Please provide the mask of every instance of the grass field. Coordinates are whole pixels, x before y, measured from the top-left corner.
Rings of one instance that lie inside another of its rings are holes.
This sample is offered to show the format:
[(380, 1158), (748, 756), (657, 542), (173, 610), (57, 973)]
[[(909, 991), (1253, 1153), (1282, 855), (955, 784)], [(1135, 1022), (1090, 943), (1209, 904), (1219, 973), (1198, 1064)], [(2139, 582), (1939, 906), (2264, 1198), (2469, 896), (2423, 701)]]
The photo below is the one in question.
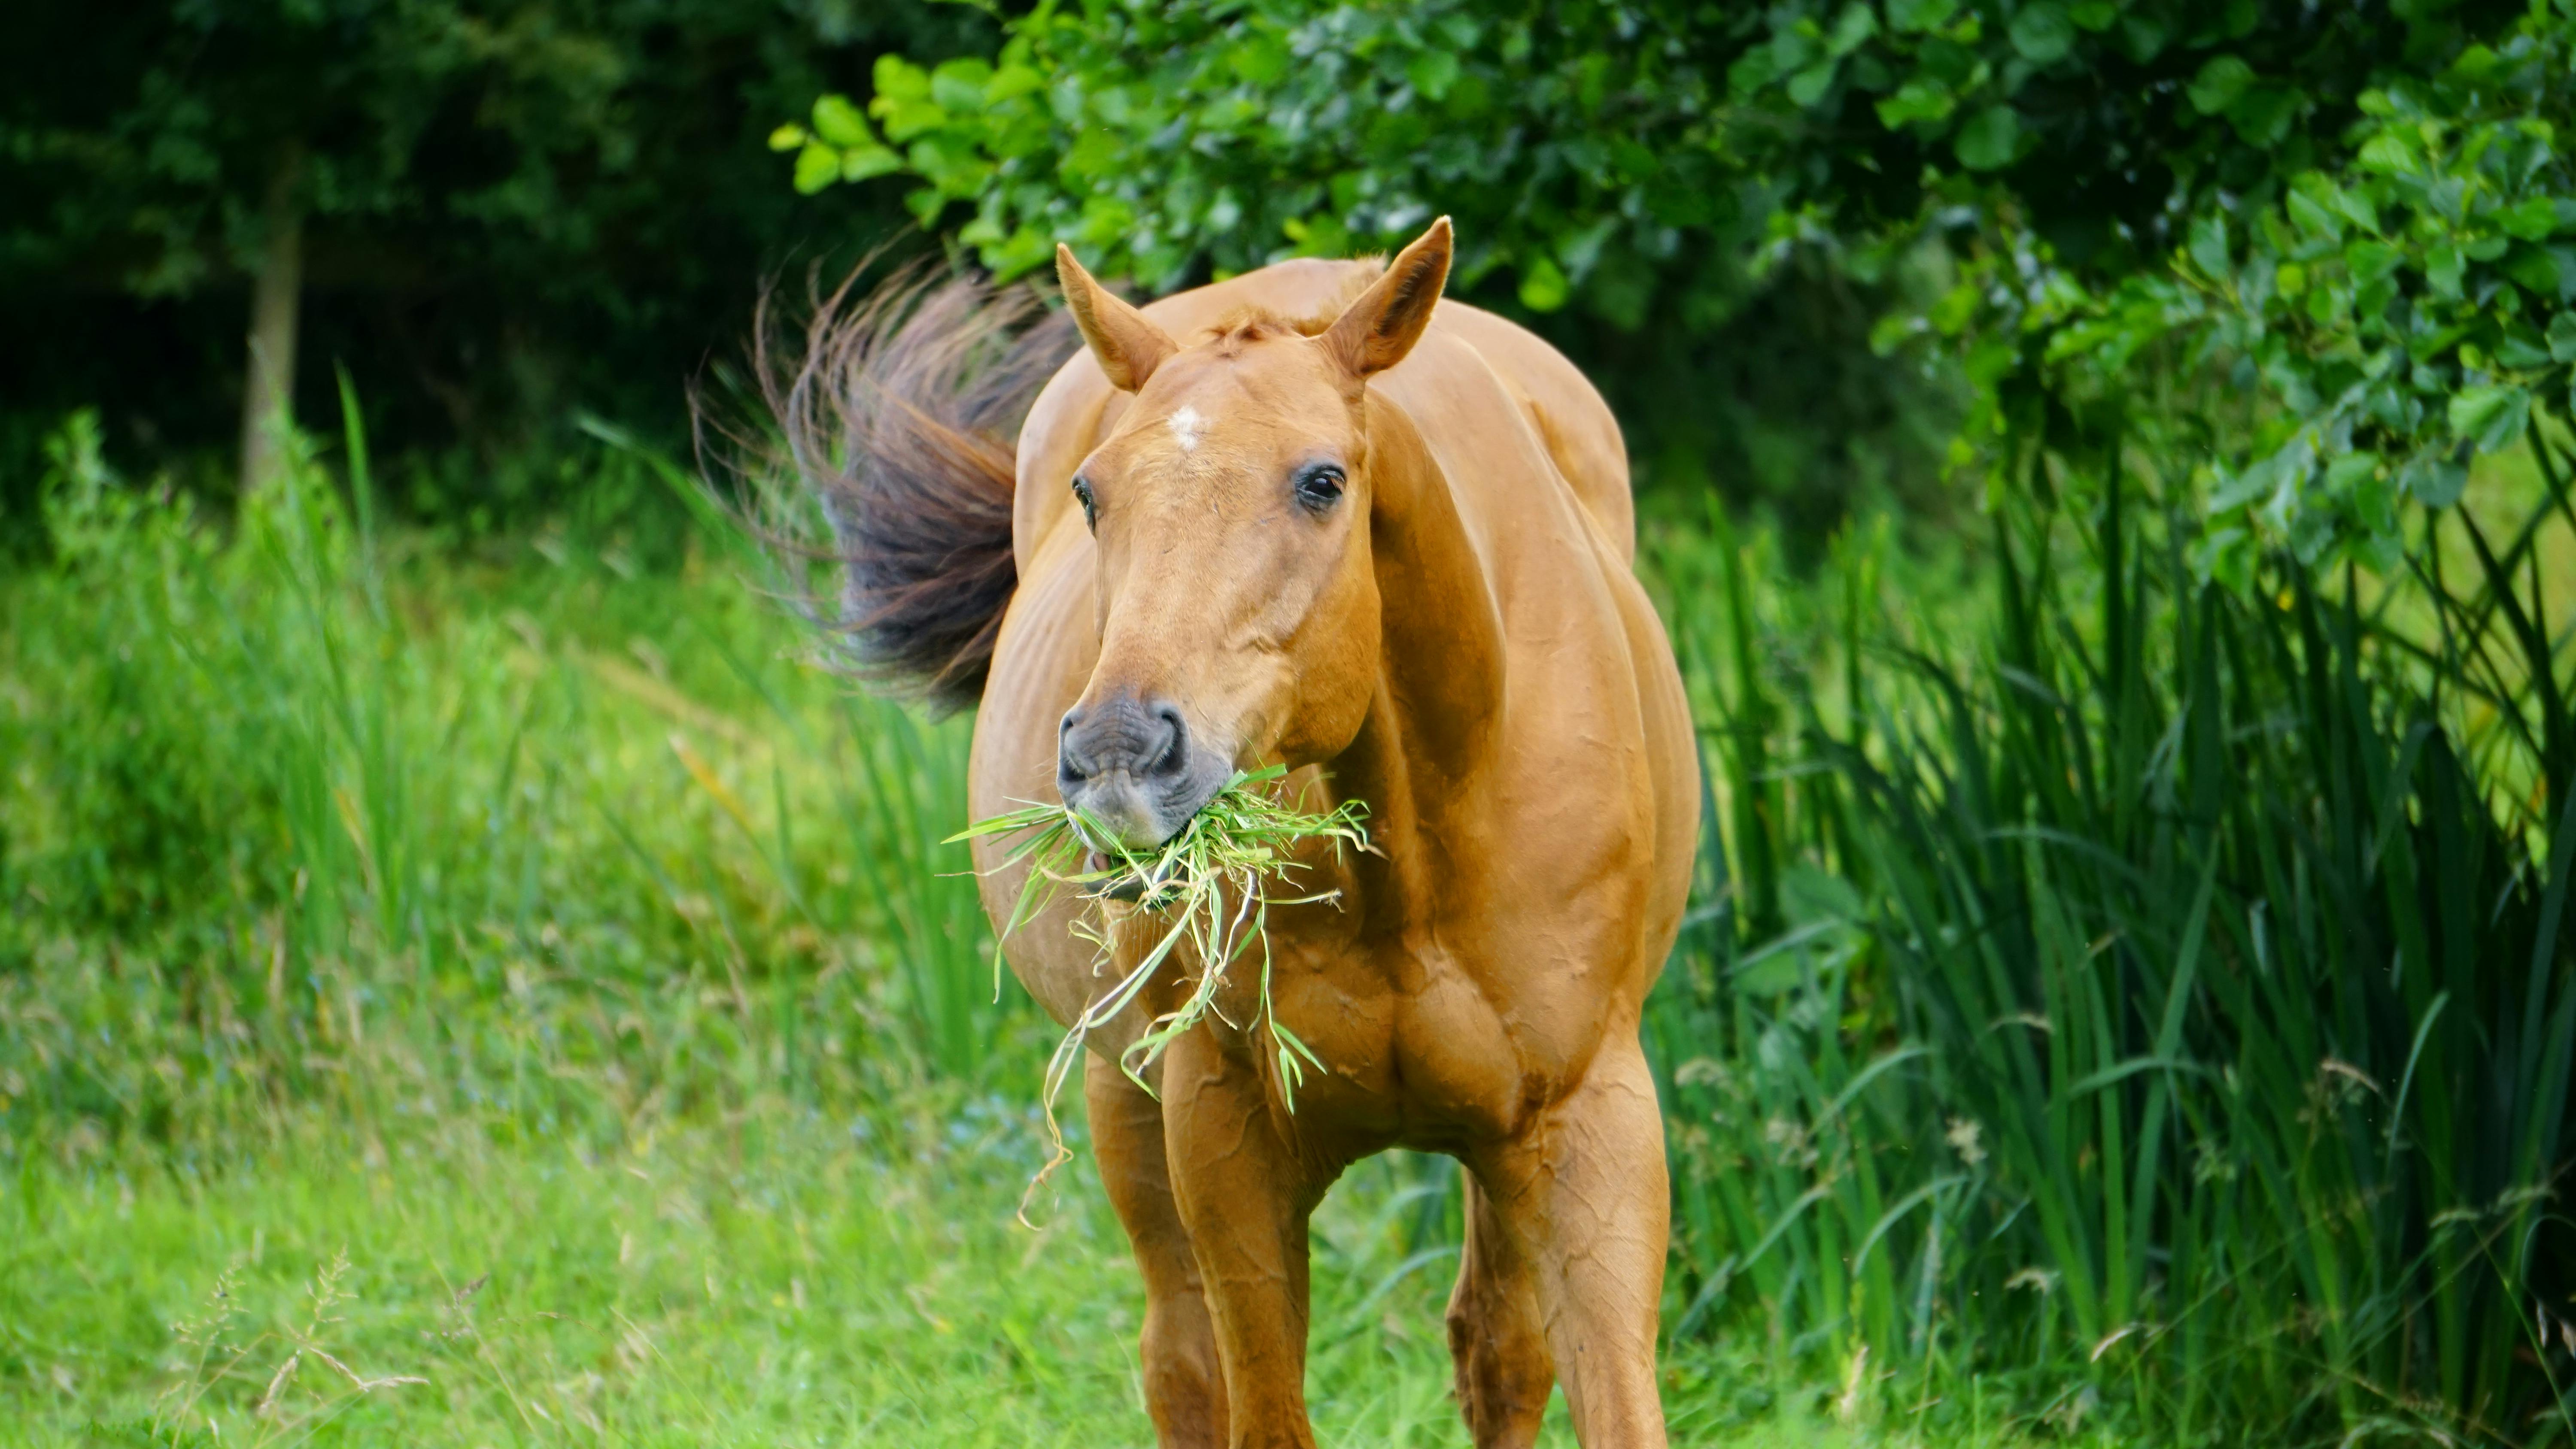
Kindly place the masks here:
[[(110, 478), (78, 425), (55, 440), (49, 558), (0, 584), (0, 1444), (1147, 1443), (1132, 1363), (1140, 1295), (1119, 1234), (1081, 1165), (1014, 1220), (1044, 1150), (1037, 1078), (1059, 1034), (992, 972), (991, 938), (956, 844), (966, 730), (866, 697), (815, 660), (813, 633), (761, 595), (780, 581), (715, 520), (643, 529), (609, 508), (531, 537), (460, 549), (373, 526), (364, 453), (307, 464), (227, 518)], [(2423, 699), (2411, 661), (2307, 579), (2246, 599), (2197, 589), (2149, 509), (2001, 513), (1976, 585), (1854, 535), (1805, 583), (1720, 519), (1658, 519), (1645, 547), (1712, 761), (1697, 906), (1647, 1018), (1676, 1175), (1676, 1234), (1664, 1308), (1667, 1405), (1679, 1444), (2568, 1442), (2576, 1358), (2568, 1216), (2551, 1205), (2576, 1054), (2576, 954), (2564, 925), (2576, 855), (2563, 804), (2576, 727), (2488, 612), (2438, 635), (2487, 693)], [(1329, 1444), (1461, 1444), (1439, 1319), (1459, 1240), (1454, 1168), (1397, 1156), (1356, 1168), (1318, 1217), (1311, 1399)], [(654, 458), (610, 449), (587, 497), (646, 496), (678, 480)], [(2575, 534), (2546, 513), (2523, 558), (2549, 618)], [(2491, 1131), (2456, 1126), (2455, 1103), (2496, 1103)]]
[[(1131, 1354), (1140, 1303), (1116, 1232), (1091, 1185), (1071, 1176), (1028, 1231), (1012, 1215), (1031, 1164), (1025, 1114), (995, 1110), (969, 1131), (939, 1113), (880, 1136), (782, 1103), (595, 1153), (541, 1140), (499, 1146), (461, 1122), (390, 1144), (317, 1127), (217, 1167), (103, 1159), (81, 1175), (30, 1170), (16, 1183), (0, 1308), (28, 1371), (0, 1389), (13, 1442), (77, 1443), (97, 1425), (201, 1424), (211, 1442), (777, 1444), (1131, 1444), (1145, 1437)], [(1454, 1438), (1437, 1321), (1440, 1261), (1405, 1256), (1382, 1182), (1345, 1192), (1318, 1232), (1317, 1418), (1343, 1443), (1442, 1443)]]
[[(460, 1119), (388, 1141), (315, 1123), (219, 1164), (100, 1153), (76, 1172), (25, 1164), (7, 1193), (0, 1304), (11, 1371), (0, 1383), (0, 1442), (32, 1444), (1131, 1444), (1149, 1443), (1131, 1352), (1141, 1301), (1118, 1233), (1085, 1169), (1071, 1169), (1023, 1228), (1013, 1214), (1034, 1159), (1025, 1103), (926, 1112), (897, 1129), (854, 1133), (848, 1121), (774, 1102), (720, 1121), (672, 1127), (606, 1153), (538, 1139), (504, 1145)], [(1310, 1385), (1318, 1432), (1336, 1444), (1461, 1445), (1439, 1319), (1455, 1254), (1446, 1223), (1414, 1245), (1429, 1164), (1391, 1160), (1363, 1166), (1334, 1193), (1315, 1230), (1317, 1304)], [(1877, 1441), (1836, 1422), (1831, 1388), (1779, 1395), (1749, 1362), (1699, 1352), (1667, 1365), (1677, 1443), (1810, 1445)], [(1559, 1400), (1547, 1443), (1570, 1445)]]
[[(639, 568), (631, 539), (556, 534), (461, 558), (374, 536), (319, 495), (254, 507), (222, 527), (121, 492), (70, 439), (54, 565), (8, 583), (0, 621), (0, 864), (11, 903), (0, 936), (0, 1444), (1136, 1444), (1150, 1441), (1133, 1367), (1141, 1294), (1084, 1159), (1015, 1218), (1045, 1148), (1034, 1088), (1053, 1037), (1012, 986), (992, 1000), (988, 938), (950, 832), (964, 735), (865, 699), (808, 660), (809, 638), (760, 600), (722, 553)], [(1461, 1444), (1440, 1320), (1459, 1238), (1452, 1168), (1400, 1157), (1357, 1168), (1318, 1218), (1312, 1388), (1317, 1424), (1333, 1443)], [(1766, 1352), (1700, 1346), (1670, 1365), (1681, 1442), (1843, 1443), (1842, 1385), (1775, 1373)]]

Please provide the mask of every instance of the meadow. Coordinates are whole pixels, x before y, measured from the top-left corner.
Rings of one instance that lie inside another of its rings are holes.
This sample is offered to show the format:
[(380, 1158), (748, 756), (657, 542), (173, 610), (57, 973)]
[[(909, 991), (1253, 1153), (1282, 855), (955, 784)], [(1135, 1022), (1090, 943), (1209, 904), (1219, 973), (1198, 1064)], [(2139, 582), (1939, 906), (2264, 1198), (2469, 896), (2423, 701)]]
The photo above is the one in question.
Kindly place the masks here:
[[(1037, 1077), (1058, 1035), (992, 967), (991, 940), (955, 844), (967, 720), (932, 721), (855, 689), (780, 596), (792, 589), (670, 462), (604, 428), (585, 497), (664, 500), (464, 547), (380, 524), (355, 408), (341, 441), (220, 516), (163, 485), (113, 477), (77, 418), (50, 446), (47, 555), (0, 591), (0, 1441), (32, 1443), (1141, 1443), (1132, 1269), (1082, 1165), (1016, 1209), (1046, 1150)], [(2576, 834), (2534, 807), (2568, 797), (2551, 631), (2515, 675), (2514, 606), (2565, 619), (2569, 534), (2539, 477), (2482, 475), (2472, 506), (2529, 525), (2484, 604), (2282, 573), (2251, 598), (2198, 586), (2148, 483), (2067, 475), (2060, 508), (1998, 507), (1991, 537), (1924, 553), (1858, 528), (1805, 576), (1719, 514), (1653, 514), (1644, 559), (1688, 675), (1712, 767), (1699, 895), (1649, 1021), (1677, 1174), (1665, 1385), (1677, 1443), (2566, 1441), (2576, 1357), (2560, 1170), (2576, 1007), (2565, 907)], [(1439, 1322), (1458, 1239), (1454, 1168), (1397, 1154), (1351, 1173), (1319, 1220), (1312, 1398), (1329, 1443), (1461, 1444)], [(2427, 676), (2492, 681), (2487, 696), (2430, 691)]]
[[(50, 563), (9, 580), (0, 651), (7, 913), (0, 958), (0, 1443), (1142, 1443), (1133, 1343), (1141, 1305), (1124, 1245), (1082, 1157), (1018, 1214), (1046, 1150), (1036, 1086), (1056, 1035), (991, 968), (991, 944), (955, 832), (967, 722), (926, 723), (825, 668), (813, 632), (761, 592), (771, 576), (712, 519), (643, 541), (568, 526), (473, 553), (372, 530), (363, 454), (304, 461), (285, 490), (213, 519), (183, 497), (111, 478), (79, 424), (56, 439)], [(1440, 1315), (1459, 1236), (1448, 1164), (1398, 1157), (1356, 1171), (1317, 1226), (1316, 1416), (1338, 1442), (1458, 1442)], [(1839, 1442), (1829, 1385), (1784, 1389), (1715, 1345), (1673, 1363), (1683, 1424), (1756, 1424), (1781, 1443)], [(600, 493), (684, 484), (660, 458), (603, 447)]]

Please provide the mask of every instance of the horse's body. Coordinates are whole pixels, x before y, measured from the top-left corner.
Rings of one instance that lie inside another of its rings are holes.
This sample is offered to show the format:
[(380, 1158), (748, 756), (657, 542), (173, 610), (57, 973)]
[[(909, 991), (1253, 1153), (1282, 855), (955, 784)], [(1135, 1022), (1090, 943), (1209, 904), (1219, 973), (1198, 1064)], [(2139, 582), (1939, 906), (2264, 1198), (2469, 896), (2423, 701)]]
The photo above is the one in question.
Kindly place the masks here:
[[(1268, 919), (1276, 1014), (1323, 1062), (1284, 1104), (1258, 1014), (1256, 971), (1235, 970), (1215, 1020), (1177, 1039), (1159, 1063), (1159, 1102), (1124, 1078), (1113, 1059), (1185, 987), (1177, 965), (1094, 1044), (1086, 1082), (1097, 1159), (1146, 1277), (1145, 1387), (1164, 1444), (1311, 1444), (1303, 1403), (1308, 1212), (1348, 1163), (1394, 1145), (1453, 1154), (1469, 1169), (1467, 1251), (1448, 1317), (1462, 1404), (1480, 1446), (1531, 1442), (1553, 1381), (1562, 1381), (1584, 1445), (1662, 1444), (1653, 1355), (1668, 1221), (1661, 1120), (1638, 1039), (1639, 1014), (1683, 909), (1697, 826), (1696, 758), (1683, 693), (1660, 625), (1631, 571), (1633, 524), (1621, 436), (1599, 396), (1557, 352), (1509, 322), (1437, 296), (1449, 249), (1445, 222), (1384, 271), (1365, 263), (1287, 263), (1130, 310), (1066, 261), (1064, 281), (1091, 348), (1063, 364), (1037, 398), (1019, 435), (1009, 541), (1019, 580), (993, 642), (974, 745), (970, 805), (977, 818), (1077, 790), (1151, 844), (1235, 767), (1286, 762), (1308, 801), (1363, 800), (1375, 854), (1311, 857), (1297, 889), (1340, 889), (1338, 901), (1275, 908)], [(1120, 975), (1069, 929), (1065, 901), (1004, 943), (1016, 975), (1059, 1022), (1070, 1022)], [(987, 910), (1006, 921), (1022, 880), (983, 842)], [(1149, 935), (1140, 927), (1112, 933), (1123, 954)]]

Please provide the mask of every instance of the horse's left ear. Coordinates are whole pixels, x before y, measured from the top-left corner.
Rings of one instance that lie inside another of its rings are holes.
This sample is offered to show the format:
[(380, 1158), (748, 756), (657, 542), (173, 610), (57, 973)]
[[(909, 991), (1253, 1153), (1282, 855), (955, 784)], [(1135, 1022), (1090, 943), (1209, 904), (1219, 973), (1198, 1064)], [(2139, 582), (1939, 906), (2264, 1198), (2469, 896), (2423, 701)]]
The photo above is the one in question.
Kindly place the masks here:
[(1452, 226), (1445, 215), (1395, 257), (1382, 276), (1332, 323), (1320, 339), (1355, 377), (1365, 378), (1401, 362), (1426, 329), (1443, 289), (1452, 254)]
[(1081, 333), (1109, 381), (1120, 390), (1132, 393), (1142, 388), (1156, 367), (1179, 349), (1173, 338), (1143, 313), (1099, 285), (1065, 245), (1058, 244), (1055, 263), (1065, 299)]

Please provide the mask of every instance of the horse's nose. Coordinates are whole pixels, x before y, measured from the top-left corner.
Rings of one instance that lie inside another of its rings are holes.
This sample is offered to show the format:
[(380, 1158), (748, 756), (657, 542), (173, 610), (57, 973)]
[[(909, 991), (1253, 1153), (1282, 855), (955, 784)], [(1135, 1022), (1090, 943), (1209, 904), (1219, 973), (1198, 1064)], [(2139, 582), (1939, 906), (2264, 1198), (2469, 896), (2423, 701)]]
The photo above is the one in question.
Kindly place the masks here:
[(1140, 782), (1165, 783), (1181, 775), (1189, 765), (1188, 728), (1179, 710), (1168, 702), (1120, 693), (1087, 708), (1078, 705), (1065, 715), (1060, 728), (1059, 785), (1069, 800), (1074, 790), (1095, 779), (1123, 773)]

